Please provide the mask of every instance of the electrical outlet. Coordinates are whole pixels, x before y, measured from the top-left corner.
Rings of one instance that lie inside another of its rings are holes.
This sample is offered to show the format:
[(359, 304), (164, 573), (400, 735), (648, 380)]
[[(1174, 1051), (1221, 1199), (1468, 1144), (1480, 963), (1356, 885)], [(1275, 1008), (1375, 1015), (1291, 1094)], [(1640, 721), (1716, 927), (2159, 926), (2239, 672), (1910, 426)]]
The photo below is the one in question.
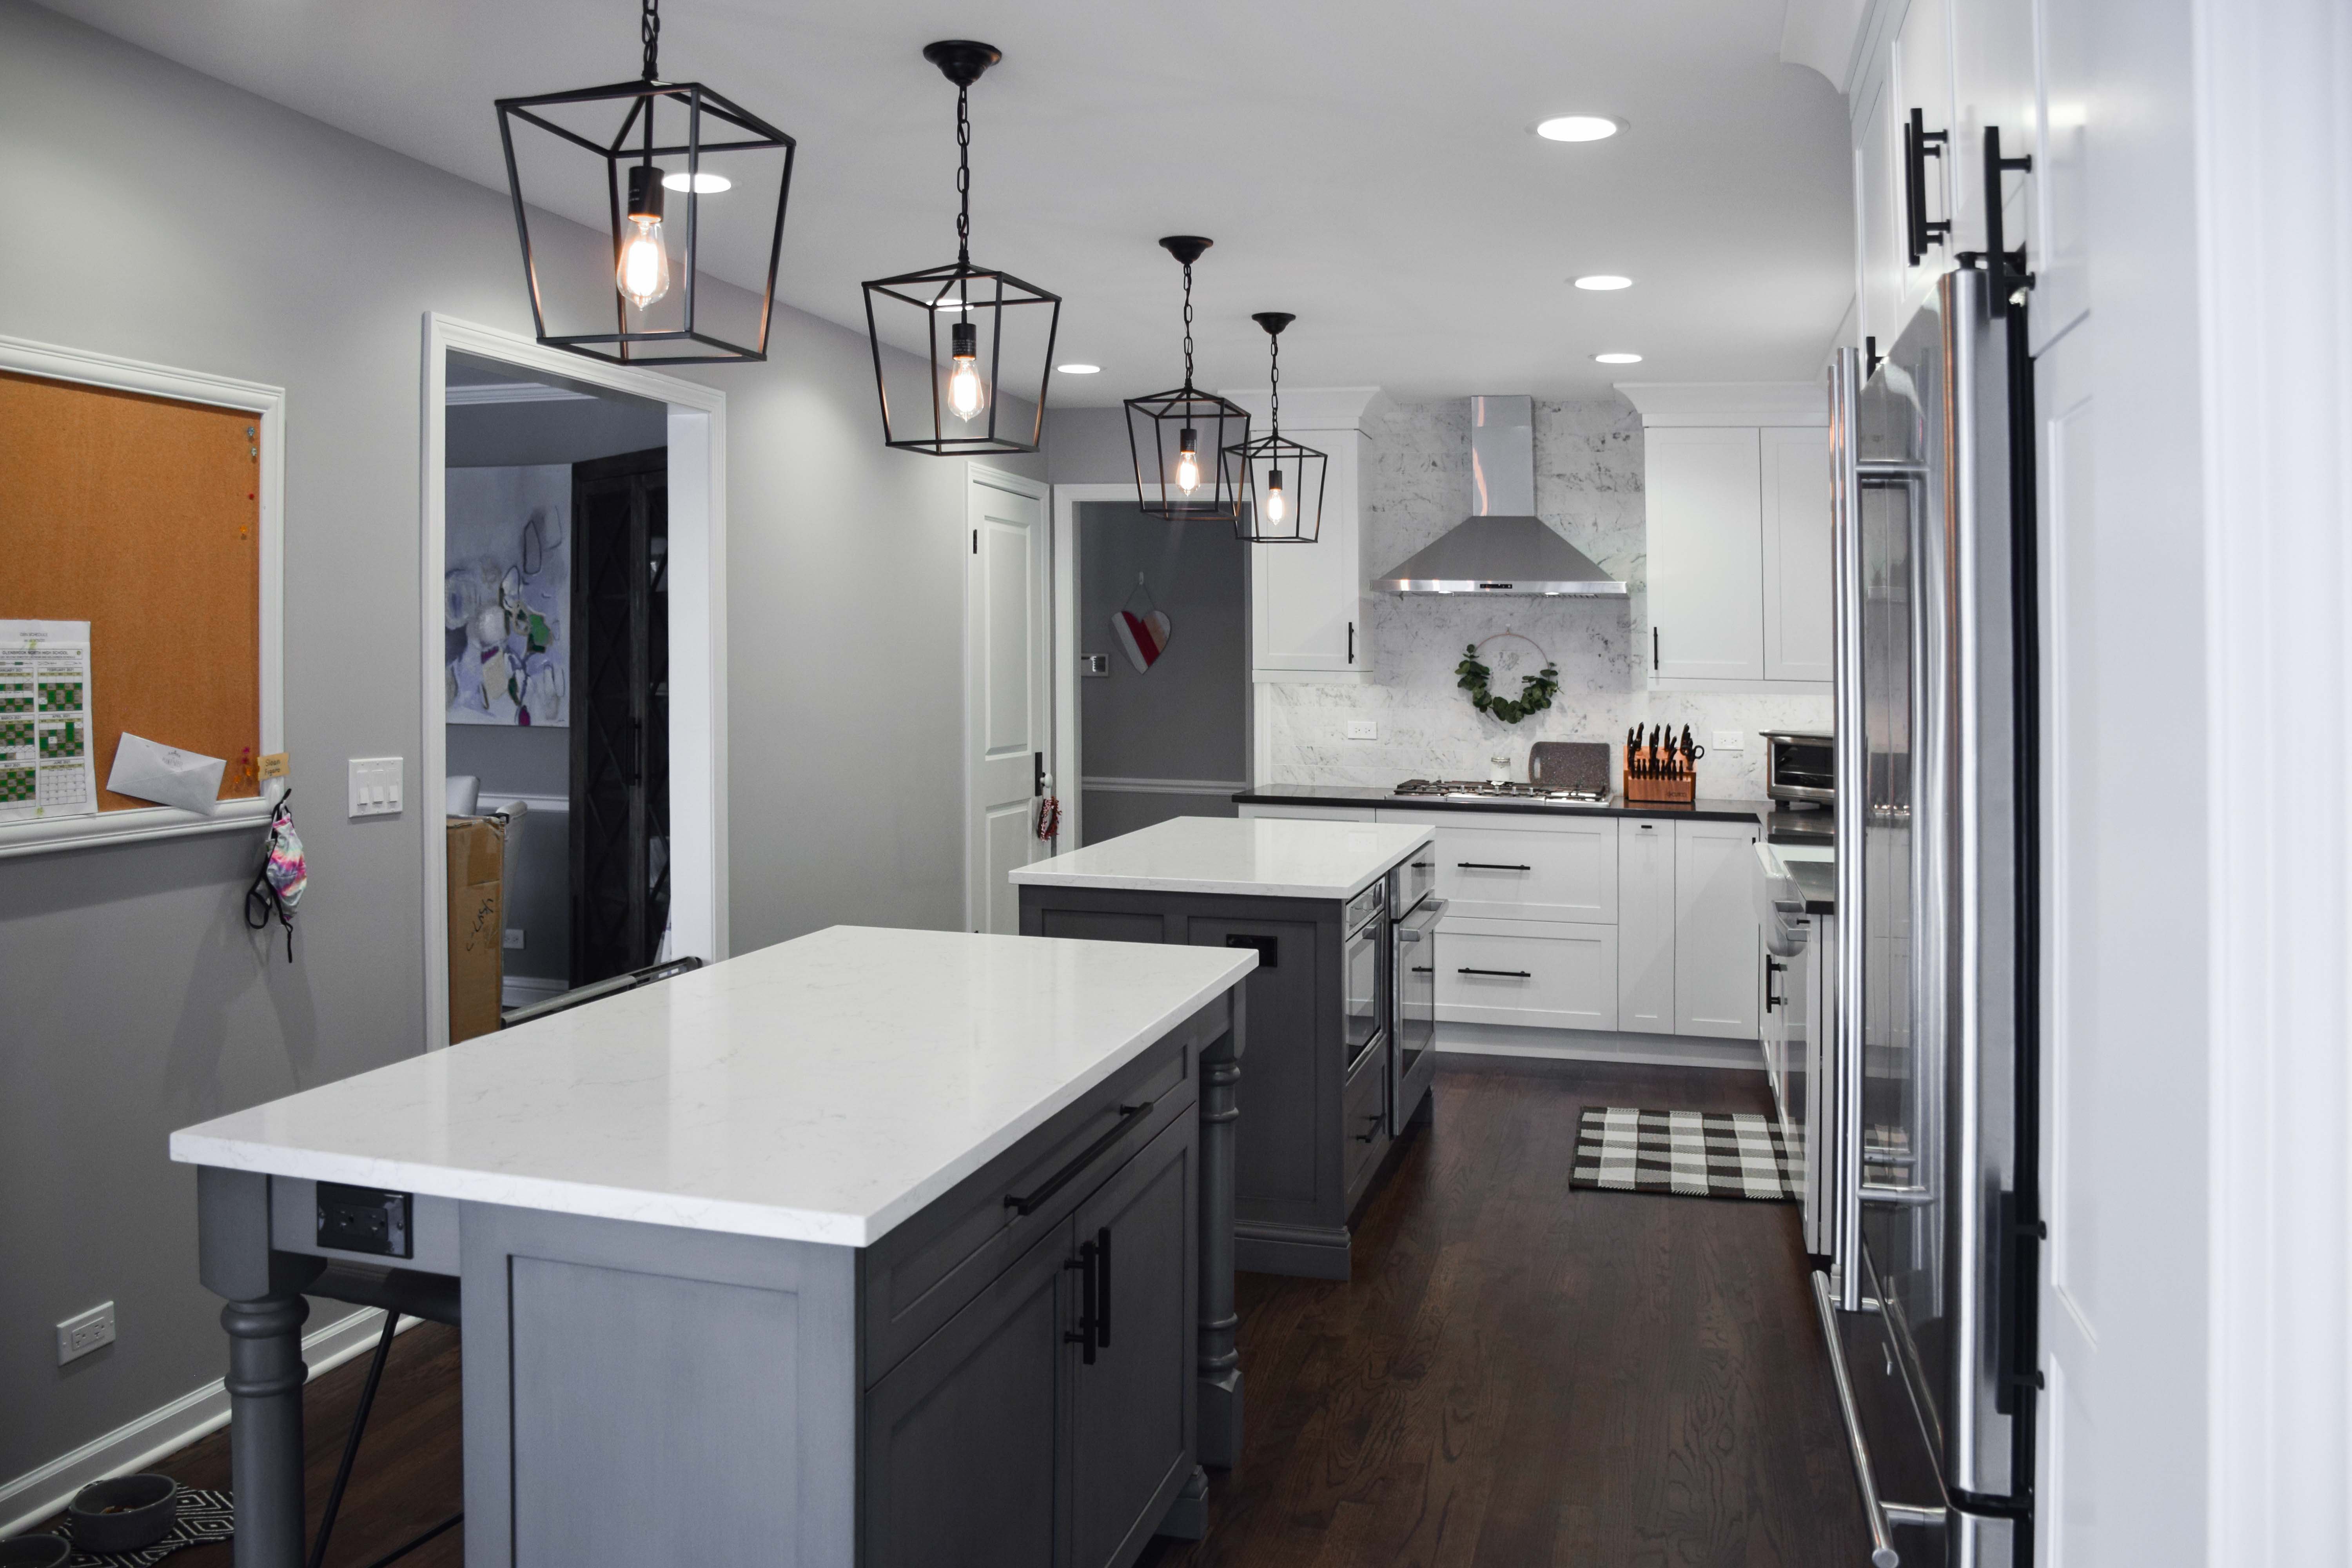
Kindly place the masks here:
[(1715, 732), (1712, 750), (1720, 752), (1745, 752), (1745, 735), (1743, 731), (1733, 730), (1719, 730)]
[(525, 944), (525, 931), (520, 928), (506, 928), (503, 931), (502, 945), (505, 950), (513, 951), (524, 950)]
[(1365, 719), (1347, 721), (1346, 734), (1349, 740), (1377, 740), (1378, 727), (1375, 721)]
[(399, 814), (403, 809), (404, 759), (395, 756), (387, 758), (353, 758), (348, 760), (349, 817), (355, 818)]
[(115, 1304), (110, 1300), (56, 1324), (58, 1363), (63, 1365), (116, 1341)]

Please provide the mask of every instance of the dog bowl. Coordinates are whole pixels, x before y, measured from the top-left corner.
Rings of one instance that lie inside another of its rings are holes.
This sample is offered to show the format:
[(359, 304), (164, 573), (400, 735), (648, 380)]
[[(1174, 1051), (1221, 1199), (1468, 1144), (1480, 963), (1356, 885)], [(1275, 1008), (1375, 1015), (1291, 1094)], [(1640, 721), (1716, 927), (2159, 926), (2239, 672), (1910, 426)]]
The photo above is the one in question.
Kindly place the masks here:
[(96, 1555), (134, 1552), (154, 1544), (169, 1531), (175, 1521), (177, 1484), (168, 1476), (150, 1473), (102, 1480), (83, 1488), (68, 1505), (74, 1546), (84, 1554)]
[(24, 1536), (0, 1542), (0, 1568), (58, 1568), (68, 1562), (72, 1549), (64, 1538), (52, 1534), (39, 1534)]

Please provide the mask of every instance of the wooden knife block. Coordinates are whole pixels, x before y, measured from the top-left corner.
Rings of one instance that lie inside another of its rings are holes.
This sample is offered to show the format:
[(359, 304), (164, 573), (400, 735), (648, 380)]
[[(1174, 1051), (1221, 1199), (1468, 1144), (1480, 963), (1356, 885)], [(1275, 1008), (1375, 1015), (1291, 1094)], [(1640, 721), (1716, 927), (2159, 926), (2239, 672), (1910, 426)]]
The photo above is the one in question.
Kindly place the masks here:
[[(1622, 793), (1625, 802), (1691, 805), (1696, 799), (1696, 769), (1664, 750), (1644, 747), (1629, 750), (1622, 778)], [(1675, 770), (1670, 773), (1646, 774), (1636, 771), (1643, 764), (1651, 763)]]

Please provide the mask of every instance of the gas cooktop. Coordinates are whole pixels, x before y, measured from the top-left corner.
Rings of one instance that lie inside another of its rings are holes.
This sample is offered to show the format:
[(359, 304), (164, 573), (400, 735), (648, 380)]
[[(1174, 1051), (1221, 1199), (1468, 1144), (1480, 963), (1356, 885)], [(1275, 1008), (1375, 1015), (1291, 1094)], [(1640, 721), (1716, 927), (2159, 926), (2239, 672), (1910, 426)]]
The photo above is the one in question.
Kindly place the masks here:
[(1500, 799), (1563, 805), (1607, 804), (1609, 796), (1606, 791), (1587, 791), (1541, 786), (1528, 783), (1411, 779), (1397, 785), (1394, 792), (1398, 796)]

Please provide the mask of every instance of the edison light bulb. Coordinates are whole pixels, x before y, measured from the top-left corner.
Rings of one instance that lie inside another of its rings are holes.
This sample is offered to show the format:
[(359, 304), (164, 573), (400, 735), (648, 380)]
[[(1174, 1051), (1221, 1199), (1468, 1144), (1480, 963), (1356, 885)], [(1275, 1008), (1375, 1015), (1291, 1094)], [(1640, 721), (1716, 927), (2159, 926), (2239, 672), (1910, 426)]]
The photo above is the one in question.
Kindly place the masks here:
[(648, 164), (633, 167), (629, 173), (628, 229), (624, 233), (616, 266), (616, 287), (631, 304), (642, 310), (667, 294), (670, 285), (670, 266), (663, 234), (663, 193), (658, 170)]
[(1279, 468), (1270, 469), (1265, 501), (1265, 511), (1269, 521), (1278, 523), (1284, 521), (1287, 513), (1287, 503), (1283, 486), (1283, 474)]
[(962, 421), (971, 422), (986, 408), (987, 386), (977, 368), (976, 325), (970, 322), (956, 322), (951, 327), (951, 370), (948, 384), (948, 402), (950, 412)]
[(1200, 470), (1197, 453), (1197, 431), (1187, 426), (1181, 432), (1179, 458), (1175, 476), (1177, 488), (1188, 496), (1200, 485)]

